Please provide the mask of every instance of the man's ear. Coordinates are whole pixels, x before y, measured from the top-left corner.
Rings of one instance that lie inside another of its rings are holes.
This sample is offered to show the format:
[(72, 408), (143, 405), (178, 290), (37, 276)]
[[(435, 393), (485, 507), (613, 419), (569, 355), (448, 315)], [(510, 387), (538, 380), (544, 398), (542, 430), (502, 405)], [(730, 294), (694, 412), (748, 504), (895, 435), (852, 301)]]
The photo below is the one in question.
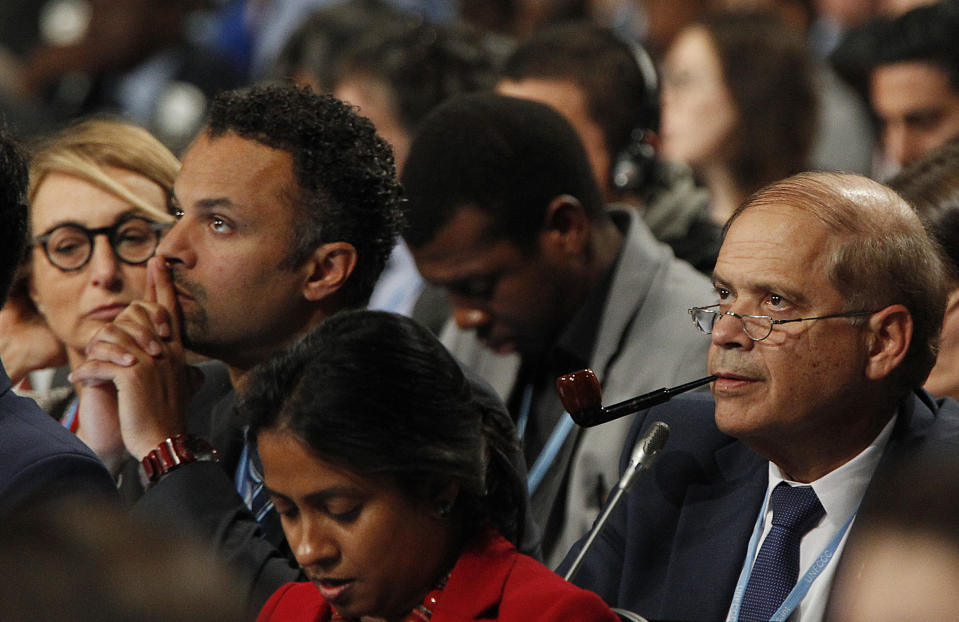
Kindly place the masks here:
[(899, 303), (887, 307), (870, 316), (868, 323), (868, 329), (871, 334), (871, 339), (866, 368), (866, 375), (869, 379), (878, 380), (886, 377), (901, 364), (905, 357), (912, 339), (913, 327), (913, 320), (907, 308)]
[(552, 199), (546, 211), (540, 237), (542, 248), (563, 254), (571, 254), (578, 255), (584, 252), (589, 243), (591, 230), (591, 223), (584, 207), (579, 200), (571, 195), (563, 194)]
[(306, 299), (312, 301), (319, 301), (329, 296), (337, 291), (343, 286), (354, 270), (357, 262), (357, 253), (354, 246), (346, 242), (331, 242), (319, 246), (305, 264), (305, 268), (307, 272), (303, 292)]

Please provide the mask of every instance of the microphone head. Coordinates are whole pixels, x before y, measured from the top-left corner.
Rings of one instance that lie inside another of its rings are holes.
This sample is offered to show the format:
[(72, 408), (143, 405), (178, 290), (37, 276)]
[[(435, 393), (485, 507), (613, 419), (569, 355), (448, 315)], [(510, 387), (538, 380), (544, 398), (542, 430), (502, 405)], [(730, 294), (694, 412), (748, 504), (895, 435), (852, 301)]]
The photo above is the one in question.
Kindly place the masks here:
[(664, 447), (669, 437), (669, 426), (665, 423), (661, 421), (655, 421), (643, 437), (643, 445), (645, 453), (648, 455), (658, 452)]
[(602, 410), (602, 391), (599, 381), (592, 369), (588, 368), (560, 376), (556, 381), (556, 389), (564, 407), (576, 423), (591, 419), (601, 414)]

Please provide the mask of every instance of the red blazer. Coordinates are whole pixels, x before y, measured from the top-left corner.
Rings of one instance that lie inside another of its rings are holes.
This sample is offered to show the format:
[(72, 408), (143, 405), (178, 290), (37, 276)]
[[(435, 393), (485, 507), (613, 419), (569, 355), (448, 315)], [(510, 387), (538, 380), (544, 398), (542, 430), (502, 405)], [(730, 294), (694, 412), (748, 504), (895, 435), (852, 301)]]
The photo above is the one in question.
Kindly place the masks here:
[[(464, 622), (478, 620), (493, 620), (507, 622), (620, 622), (620, 618), (595, 594), (572, 585), (537, 561), (520, 553), (502, 536), (495, 534), (482, 540), (481, 546), (468, 548), (459, 558), (433, 612), (431, 622)], [(279, 589), (270, 599), (258, 616), (257, 622), (327, 622), (332, 616), (332, 610), (312, 583), (290, 583)]]

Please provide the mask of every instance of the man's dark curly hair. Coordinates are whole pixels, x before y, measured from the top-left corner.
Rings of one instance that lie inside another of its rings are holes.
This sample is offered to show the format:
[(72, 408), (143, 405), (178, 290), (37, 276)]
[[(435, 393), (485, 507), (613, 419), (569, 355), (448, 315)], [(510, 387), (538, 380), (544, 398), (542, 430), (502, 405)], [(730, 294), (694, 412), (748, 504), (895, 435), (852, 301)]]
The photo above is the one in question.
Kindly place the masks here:
[(9, 289), (23, 254), (26, 237), (27, 210), (25, 200), (28, 179), (26, 161), (19, 146), (0, 121), (0, 308), (6, 301)]
[(392, 249), (402, 224), (402, 192), (396, 177), (391, 148), (376, 133), (372, 122), (356, 114), (354, 108), (330, 96), (291, 86), (260, 86), (221, 93), (212, 102), (207, 131), (212, 139), (231, 133), (292, 154), (294, 176), (299, 186), (289, 194), (299, 214), (292, 236), (292, 248), (283, 266), (291, 268), (300, 265), (320, 244), (342, 241), (352, 244), (357, 250), (357, 266), (339, 293), (344, 307), (360, 307), (365, 305)]

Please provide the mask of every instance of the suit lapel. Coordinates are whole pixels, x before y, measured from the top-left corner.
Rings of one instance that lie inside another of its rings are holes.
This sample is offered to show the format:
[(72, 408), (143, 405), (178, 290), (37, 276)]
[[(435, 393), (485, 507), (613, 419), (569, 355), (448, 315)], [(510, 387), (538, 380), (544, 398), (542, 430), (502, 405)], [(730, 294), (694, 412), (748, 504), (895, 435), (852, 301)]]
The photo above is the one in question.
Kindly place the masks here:
[(768, 463), (739, 443), (723, 446), (716, 454), (717, 469), (712, 480), (690, 486), (679, 516), (659, 615), (653, 617), (670, 620), (703, 618), (720, 620), (725, 618), (746, 553), (747, 545), (766, 489), (768, 477)]

